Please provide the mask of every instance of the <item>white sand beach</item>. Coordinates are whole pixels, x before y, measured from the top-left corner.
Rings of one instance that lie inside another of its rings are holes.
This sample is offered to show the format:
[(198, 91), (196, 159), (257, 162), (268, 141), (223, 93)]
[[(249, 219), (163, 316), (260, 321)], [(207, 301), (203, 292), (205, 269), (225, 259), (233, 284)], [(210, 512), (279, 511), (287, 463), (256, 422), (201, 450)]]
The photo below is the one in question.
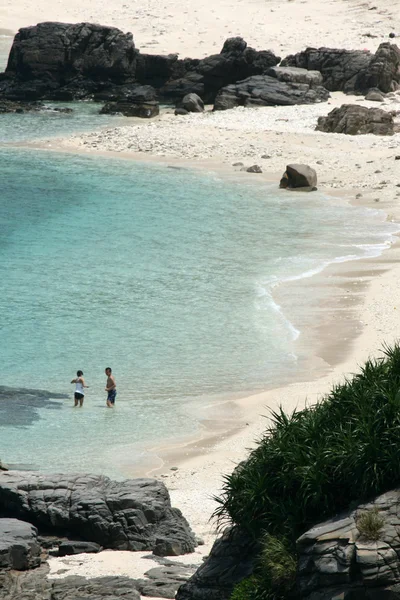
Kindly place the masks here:
[[(380, 105), (336, 92), (328, 103), (307, 106), (243, 109), (175, 117), (172, 110), (164, 110), (160, 116), (150, 122), (133, 119), (123, 128), (110, 128), (60, 141), (44, 140), (41, 147), (72, 152), (98, 152), (126, 158), (156, 160), (164, 163), (204, 168), (241, 180), (278, 182), (287, 163), (305, 162), (317, 170), (319, 190), (327, 194), (341, 194), (344, 199), (384, 210), (390, 220), (400, 222), (400, 147), (400, 133), (388, 138), (369, 135), (355, 137), (314, 132), (317, 117), (344, 103), (359, 103), (364, 106), (377, 106), (400, 115), (400, 92), (395, 92)], [(396, 244), (377, 258), (361, 260), (331, 267), (309, 281), (310, 297), (321, 287), (332, 286), (335, 292), (319, 311), (312, 331), (303, 331), (301, 322), (293, 322), (302, 331), (298, 342), (313, 358), (309, 379), (237, 401), (241, 416), (236, 432), (211, 431), (200, 440), (178, 447), (159, 448), (160, 468), (150, 474), (163, 479), (170, 491), (173, 505), (181, 509), (195, 531), (205, 542), (194, 554), (177, 561), (200, 565), (215, 538), (215, 524), (209, 520), (216, 505), (212, 497), (219, 493), (224, 475), (243, 459), (265, 428), (267, 410), (281, 405), (289, 411), (317, 401), (346, 374), (352, 373), (369, 355), (377, 355), (383, 343), (392, 343), (400, 335), (400, 246)], [(181, 56), (201, 57), (220, 50), (226, 37), (240, 35), (256, 49), (270, 49), (283, 56), (309, 46), (375, 50), (393, 32), (400, 38), (400, 12), (396, 4), (385, 0), (359, 2), (352, 0), (290, 0), (286, 2), (253, 0), (220, 0), (193, 5), (175, 0), (146, 0), (140, 4), (114, 0), (104, 4), (97, 0), (82, 3), (75, 0), (39, 0), (34, 6), (25, 0), (0, 0), (0, 27), (10, 31), (45, 20), (87, 21), (116, 26), (133, 34), (136, 45), (141, 51), (155, 53), (177, 53)], [(50, 560), (51, 576), (117, 574), (139, 577), (154, 565), (140, 553), (115, 552)], [(263, 174), (249, 174), (232, 165), (237, 162), (262, 166)], [(276, 291), (284, 309), (284, 297), (294, 287)], [(301, 202), (301, 195), (293, 194), (293, 201)]]

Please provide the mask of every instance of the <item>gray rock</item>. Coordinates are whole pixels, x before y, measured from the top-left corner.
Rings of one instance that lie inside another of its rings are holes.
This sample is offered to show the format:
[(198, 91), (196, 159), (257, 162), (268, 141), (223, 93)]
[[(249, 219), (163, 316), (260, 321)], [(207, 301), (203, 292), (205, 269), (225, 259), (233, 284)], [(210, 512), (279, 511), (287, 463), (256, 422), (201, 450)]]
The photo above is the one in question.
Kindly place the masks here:
[(269, 69), (266, 74), (272, 76), (280, 81), (284, 81), (296, 83), (304, 83), (310, 85), (323, 85), (323, 79), (322, 74), (318, 71), (314, 71), (296, 67), (288, 67), (276, 66)]
[(174, 555), (193, 552), (196, 544), (193, 532), (179, 510), (171, 507), (168, 491), (163, 483), (152, 479), (139, 479), (116, 482), (102, 476), (88, 475), (45, 475), (29, 472), (8, 471), (2, 474), (0, 481), (0, 513), (7, 516), (20, 518), (34, 524), (46, 533), (68, 534), (70, 538), (75, 535), (83, 540), (97, 543), (106, 548), (125, 550), (152, 550), (161, 546), (167, 551), (171, 551)]
[(189, 114), (189, 113), (190, 112), (183, 108), (176, 108), (174, 112), (175, 115), (178, 116), (185, 116)]
[(41, 551), (37, 538), (37, 529), (29, 523), (24, 522), (13, 518), (0, 518), (0, 569), (9, 568), (19, 570), (24, 570), (34, 568), (39, 566), (41, 561), (40, 556)]
[(268, 75), (257, 75), (259, 76), (250, 77), (235, 84), (226, 86), (219, 91), (215, 100), (214, 110), (224, 110), (233, 108), (237, 106), (269, 106), (303, 104), (308, 104), (326, 101), (329, 97), (329, 92), (321, 86), (316, 86), (305, 83), (298, 83), (287, 81), (281, 81)]
[(229, 600), (235, 585), (253, 572), (255, 558), (260, 549), (258, 543), (244, 532), (236, 528), (226, 529), (222, 536), (214, 543), (209, 556), (190, 579), (178, 589), (176, 600)]
[(334, 109), (325, 117), (319, 117), (316, 130), (325, 132), (342, 133), (350, 135), (370, 134), (381, 135), (394, 135), (394, 122), (391, 114), (379, 108), (368, 108), (357, 105), (343, 105)]
[(92, 542), (80, 541), (76, 541), (68, 540), (70, 541), (65, 541), (60, 544), (58, 550), (58, 556), (73, 555), (83, 553), (98, 553), (102, 548), (100, 545)]
[(284, 173), (280, 182), (280, 188), (297, 189), (312, 191), (316, 190), (317, 180), (317, 175), (315, 170), (307, 165), (303, 164), (291, 164), (287, 165), (285, 173)]
[(287, 57), (282, 61), (281, 66), (290, 66), (319, 71), (323, 78), (323, 84), (329, 91), (342, 91), (346, 93), (367, 93), (370, 88), (377, 88), (386, 93), (393, 89), (393, 84), (400, 81), (399, 67), (400, 63), (400, 50), (396, 45), (388, 43), (382, 43), (375, 54), (359, 50), (353, 50), (335, 49), (322, 47), (317, 49), (309, 47), (304, 51)]
[(366, 100), (369, 101), (383, 102), (384, 101), (384, 97), (380, 91), (379, 90), (371, 89), (365, 97)]
[(204, 104), (202, 99), (195, 93), (191, 93), (184, 96), (181, 102), (178, 107), (184, 109), (188, 112), (193, 112), (198, 113), (204, 111)]
[(246, 169), (247, 172), (252, 173), (262, 173), (262, 170), (260, 166), (258, 165), (252, 165)]
[(151, 118), (159, 115), (159, 104), (156, 102), (139, 103), (127, 102), (114, 102), (106, 103), (104, 107), (100, 110), (100, 114), (121, 114), (128, 117)]
[(166, 598), (174, 598), (178, 588), (194, 574), (196, 567), (189, 567), (182, 565), (173, 565), (169, 566), (164, 566), (151, 569), (144, 574), (149, 579), (136, 581), (137, 588), (143, 596), (150, 596)]

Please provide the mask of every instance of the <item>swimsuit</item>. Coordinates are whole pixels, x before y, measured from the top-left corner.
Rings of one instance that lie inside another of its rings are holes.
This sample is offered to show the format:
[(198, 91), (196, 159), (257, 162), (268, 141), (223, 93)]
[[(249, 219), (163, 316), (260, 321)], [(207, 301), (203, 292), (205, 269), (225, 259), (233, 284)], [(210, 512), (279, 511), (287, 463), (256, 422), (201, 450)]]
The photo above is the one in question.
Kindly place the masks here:
[(84, 398), (84, 389), (81, 381), (76, 381), (75, 396), (74, 394), (75, 399), (80, 400)]
[(117, 392), (116, 388), (113, 389), (108, 391), (108, 394), (107, 401), (111, 403), (112, 404), (116, 403), (115, 402)]

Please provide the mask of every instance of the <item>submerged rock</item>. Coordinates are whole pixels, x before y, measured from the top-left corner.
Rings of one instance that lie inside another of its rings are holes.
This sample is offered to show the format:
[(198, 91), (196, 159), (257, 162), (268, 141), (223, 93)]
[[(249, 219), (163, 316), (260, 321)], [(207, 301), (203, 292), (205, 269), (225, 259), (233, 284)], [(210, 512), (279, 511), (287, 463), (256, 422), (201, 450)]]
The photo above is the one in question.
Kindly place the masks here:
[(153, 118), (159, 114), (159, 104), (155, 102), (140, 103), (124, 102), (109, 102), (100, 110), (100, 114), (121, 114), (128, 117)]
[(178, 509), (171, 507), (168, 491), (163, 483), (152, 479), (139, 479), (116, 482), (102, 476), (88, 475), (45, 475), (29, 472), (8, 471), (2, 474), (0, 481), (0, 513), (5, 516), (23, 519), (37, 526), (39, 530), (48, 534), (53, 532), (58, 535), (79, 536), (82, 540), (94, 542), (106, 548), (122, 550), (157, 550), (157, 554), (183, 554), (193, 552), (196, 545), (195, 537), (187, 522)]
[(357, 105), (344, 105), (334, 109), (325, 117), (319, 117), (316, 130), (324, 132), (341, 133), (351, 135), (369, 134), (380, 135), (393, 135), (395, 131), (394, 126), (393, 116), (389, 113), (379, 108), (368, 108)]

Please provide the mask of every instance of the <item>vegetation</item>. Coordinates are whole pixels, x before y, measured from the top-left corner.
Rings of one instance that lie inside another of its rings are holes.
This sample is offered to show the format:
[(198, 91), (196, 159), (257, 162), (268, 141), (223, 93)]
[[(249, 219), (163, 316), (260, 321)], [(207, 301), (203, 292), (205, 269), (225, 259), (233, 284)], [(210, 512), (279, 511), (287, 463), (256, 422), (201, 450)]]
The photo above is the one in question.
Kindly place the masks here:
[[(282, 408), (271, 416), (272, 423), (245, 464), (225, 478), (222, 496), (216, 499), (219, 505), (215, 513), (221, 525), (227, 522), (239, 525), (258, 539), (268, 535), (280, 538), (290, 553), (295, 554), (295, 540), (311, 526), (361, 501), (365, 501), (392, 488), (400, 482), (400, 462), (397, 457), (400, 439), (400, 345), (385, 347), (381, 358), (368, 361), (358, 374), (333, 388), (332, 392), (319, 404), (287, 415)], [(269, 589), (277, 591), (265, 598), (279, 598), (277, 590), (282, 589), (282, 582), (272, 574), (280, 572), (267, 561), (263, 573), (268, 572)], [(243, 596), (239, 600), (252, 600), (252, 596)], [(252, 585), (255, 579), (260, 582), (257, 572)]]
[(372, 510), (368, 510), (359, 515), (356, 521), (357, 527), (360, 533), (363, 538), (369, 541), (375, 541), (379, 539), (381, 531), (383, 527), (385, 522), (383, 518), (379, 515), (379, 511), (375, 506)]

